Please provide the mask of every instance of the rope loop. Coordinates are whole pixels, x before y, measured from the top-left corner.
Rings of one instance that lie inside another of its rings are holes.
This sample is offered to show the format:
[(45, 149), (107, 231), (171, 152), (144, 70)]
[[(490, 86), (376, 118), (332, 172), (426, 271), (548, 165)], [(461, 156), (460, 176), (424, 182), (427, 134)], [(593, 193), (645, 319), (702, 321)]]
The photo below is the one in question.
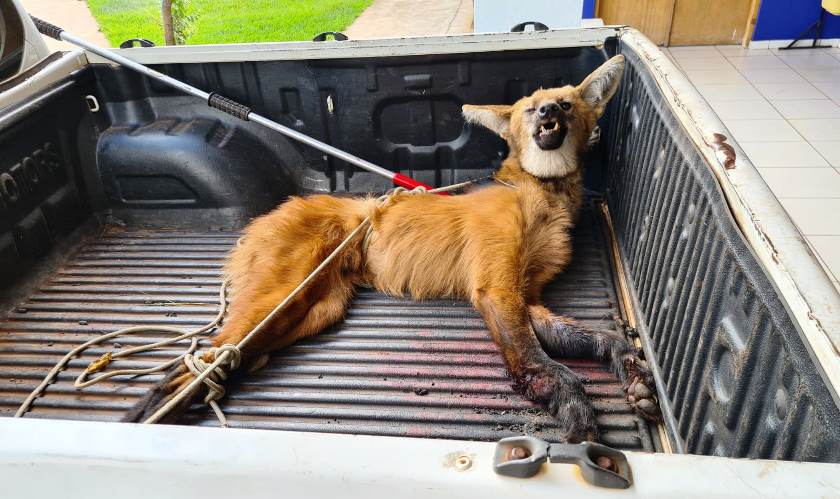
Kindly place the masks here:
[(221, 346), (209, 349), (206, 353), (212, 353), (215, 360), (211, 362), (207, 362), (199, 355), (188, 354), (183, 356), (183, 362), (192, 374), (197, 378), (206, 371), (210, 369), (210, 373), (201, 380), (206, 386), (208, 391), (203, 402), (211, 407), (218, 419), (222, 427), (228, 427), (227, 420), (217, 401), (225, 396), (226, 390), (222, 382), (227, 380), (228, 372), (237, 369), (241, 360), (241, 350), (234, 344), (225, 344)]
[[(394, 188), (385, 194), (377, 198), (377, 208), (384, 208), (388, 206), (403, 193), (412, 194), (423, 194), (439, 192), (445, 192), (453, 189), (445, 188), (440, 188), (429, 191), (425, 186), (417, 186), (410, 190), (400, 186)], [(473, 182), (466, 182), (461, 184), (456, 184), (456, 186), (449, 186), (452, 187), (462, 187)]]
[[(403, 187), (396, 187), (387, 193), (377, 198), (376, 205), (378, 209), (383, 209), (391, 205), (398, 197), (404, 193), (411, 194), (423, 194), (441, 192), (465, 187), (473, 183), (472, 181), (442, 188), (434, 189), (430, 191), (423, 186), (417, 186), (410, 190)], [(368, 249), (373, 239), (374, 233), (374, 229), (372, 224), (368, 223), (366, 231), (362, 241), (362, 252), (363, 256), (367, 254)]]
[(219, 347), (209, 349), (206, 353), (213, 353), (214, 359), (222, 358), (222, 353), (226, 351), (228, 355), (224, 357), (223, 363), (210, 367), (216, 362), (207, 362), (203, 359), (203, 355), (188, 354), (183, 357), (184, 363), (193, 375), (197, 377), (209, 368), (213, 371), (201, 381), (207, 386), (208, 392), (204, 399), (205, 404), (218, 400), (224, 397), (226, 391), (221, 382), (227, 379), (228, 371), (232, 371), (239, 367), (241, 357), (241, 353), (238, 347), (232, 344), (225, 344)]

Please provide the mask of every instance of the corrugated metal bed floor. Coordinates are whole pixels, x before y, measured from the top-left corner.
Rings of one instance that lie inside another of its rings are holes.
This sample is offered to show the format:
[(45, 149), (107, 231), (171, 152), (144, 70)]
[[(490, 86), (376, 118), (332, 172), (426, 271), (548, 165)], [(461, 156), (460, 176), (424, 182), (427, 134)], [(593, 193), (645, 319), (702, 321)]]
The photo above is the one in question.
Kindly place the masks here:
[[(344, 322), (329, 331), (272, 356), (265, 368), (231, 382), (222, 405), (232, 427), (438, 438), (493, 440), (526, 432), (548, 440), (557, 440), (554, 420), (512, 391), (504, 366), (480, 316), (467, 303), (447, 301), (415, 302), (387, 297), (369, 290), (360, 290)], [(205, 323), (216, 314), (221, 261), (238, 236), (235, 232), (184, 232), (111, 229), (81, 244), (75, 255), (0, 323), (0, 415), (9, 416), (59, 358), (74, 346), (96, 335), (131, 325), (174, 325), (192, 327)], [(619, 314), (600, 218), (591, 207), (582, 216), (575, 238), (575, 255), (571, 268), (545, 291), (546, 306), (596, 328), (616, 328)], [(107, 349), (94, 349), (72, 363), (25, 417), (115, 421), (160, 377), (114, 380), (77, 392), (72, 381), (87, 364)], [(596, 409), (604, 443), (621, 449), (653, 451), (654, 445), (647, 424), (631, 412), (616, 378), (601, 363), (579, 360), (563, 361), (582, 377)], [(111, 366), (147, 367), (176, 353), (175, 349), (146, 354)], [(196, 406), (183, 422), (211, 426), (219, 424), (208, 409)], [(147, 336), (117, 338), (120, 347), (148, 342)]]

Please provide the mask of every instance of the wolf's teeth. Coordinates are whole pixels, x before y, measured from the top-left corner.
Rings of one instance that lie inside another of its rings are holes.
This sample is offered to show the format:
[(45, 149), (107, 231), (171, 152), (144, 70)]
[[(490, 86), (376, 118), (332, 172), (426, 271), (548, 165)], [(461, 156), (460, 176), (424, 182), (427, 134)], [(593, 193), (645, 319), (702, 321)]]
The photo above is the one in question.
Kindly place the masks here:
[(540, 132), (543, 133), (547, 132), (547, 131), (544, 125), (541, 125), (540, 128)]
[(559, 122), (555, 122), (555, 124), (553, 128), (553, 130), (558, 130), (559, 128)]

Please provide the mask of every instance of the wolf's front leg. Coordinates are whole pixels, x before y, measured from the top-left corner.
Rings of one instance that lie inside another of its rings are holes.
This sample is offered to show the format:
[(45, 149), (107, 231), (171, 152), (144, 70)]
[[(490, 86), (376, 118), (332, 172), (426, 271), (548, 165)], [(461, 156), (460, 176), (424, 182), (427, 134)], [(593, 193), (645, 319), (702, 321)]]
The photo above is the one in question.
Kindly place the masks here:
[(570, 442), (578, 442), (586, 440), (596, 440), (598, 434), (593, 410), (580, 381), (568, 368), (548, 357), (541, 347), (531, 326), (525, 301), (521, 295), (501, 288), (484, 288), (473, 291), (473, 303), (483, 316), (490, 330), (494, 340), (501, 350), (507, 367), (514, 379), (516, 387), (522, 391), (526, 397), (539, 404), (560, 421), (565, 432), (565, 439)]
[(655, 385), (652, 374), (638, 355), (637, 349), (618, 333), (588, 329), (579, 325), (569, 318), (553, 314), (542, 305), (529, 305), (528, 310), (531, 324), (541, 345), (549, 355), (557, 357), (588, 358), (610, 362), (612, 370), (623, 382), (628, 401), (638, 414), (647, 419), (658, 421), (661, 417), (655, 396)]

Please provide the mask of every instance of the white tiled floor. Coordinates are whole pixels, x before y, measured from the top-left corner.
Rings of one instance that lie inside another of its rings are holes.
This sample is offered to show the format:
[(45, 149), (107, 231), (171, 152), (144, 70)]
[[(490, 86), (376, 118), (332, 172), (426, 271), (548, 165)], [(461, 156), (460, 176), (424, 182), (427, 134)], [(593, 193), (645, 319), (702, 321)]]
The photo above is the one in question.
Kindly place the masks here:
[(838, 289), (840, 274), (840, 48), (789, 51), (745, 49), (737, 46), (713, 47), (671, 47), (668, 52), (721, 118), (760, 172), (815, 251)]

